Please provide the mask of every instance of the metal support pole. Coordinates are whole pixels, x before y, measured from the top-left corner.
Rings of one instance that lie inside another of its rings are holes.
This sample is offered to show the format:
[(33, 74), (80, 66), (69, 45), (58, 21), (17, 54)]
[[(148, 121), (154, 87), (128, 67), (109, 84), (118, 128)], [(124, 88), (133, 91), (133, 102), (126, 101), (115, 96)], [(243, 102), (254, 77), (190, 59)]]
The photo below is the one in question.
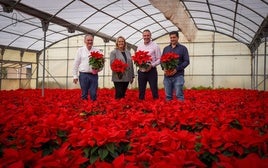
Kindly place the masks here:
[[(0, 67), (1, 69), (0, 84), (0, 90), (2, 90), (2, 78), (4, 78), (3, 73), (3, 63), (0, 64), (2, 66)], [(0, 57), (0, 60), (4, 60), (4, 57), (3, 59), (5, 50), (4, 48), (0, 48), (1, 50), (0, 55), (1, 53)]]
[(19, 74), (19, 88), (22, 88), (22, 83), (21, 85), (22, 79), (21, 80), (22, 77), (22, 60), (24, 53), (22, 50), (20, 53), (20, 61)]
[(256, 53), (256, 75), (255, 88), (256, 89), (258, 90), (258, 76), (259, 78), (258, 70), (258, 66), (259, 62), (258, 57), (259, 59), (258, 50), (257, 48)]
[(43, 56), (43, 71), (42, 86), (42, 97), (44, 97), (44, 90), (45, 74), (45, 66), (46, 50), (46, 33), (48, 29), (49, 23), (49, 22), (42, 20), (41, 23), (42, 23), (42, 27), (44, 34), (44, 41)]
[(38, 88), (39, 87), (38, 84), (38, 80), (39, 68), (39, 64), (40, 52), (36, 54), (36, 86), (34, 87)]
[(214, 67), (215, 65), (215, 31), (213, 34), (212, 49), (212, 78), (211, 76), (212, 80), (212, 88), (216, 87), (215, 86), (215, 81), (214, 83), (215, 77), (215, 71), (214, 73), (215, 69)]
[(69, 71), (69, 60), (70, 50), (70, 46), (69, 41), (70, 41), (68, 37), (67, 42), (67, 65), (66, 78), (66, 89), (70, 88), (69, 87), (68, 85), (69, 77), (68, 78)]
[[(107, 39), (103, 39), (104, 43), (104, 52), (103, 53), (105, 58), (106, 54), (107, 48), (107, 43), (110, 41)], [(103, 87), (105, 87), (105, 66), (103, 69)]]
[(266, 64), (267, 66), (266, 62), (266, 58), (267, 52), (266, 48), (267, 44), (267, 38), (265, 38), (264, 47), (264, 92), (266, 89), (266, 82), (267, 78), (266, 74), (267, 76), (266, 71)]
[(255, 89), (255, 52), (252, 52), (251, 50), (251, 89)]

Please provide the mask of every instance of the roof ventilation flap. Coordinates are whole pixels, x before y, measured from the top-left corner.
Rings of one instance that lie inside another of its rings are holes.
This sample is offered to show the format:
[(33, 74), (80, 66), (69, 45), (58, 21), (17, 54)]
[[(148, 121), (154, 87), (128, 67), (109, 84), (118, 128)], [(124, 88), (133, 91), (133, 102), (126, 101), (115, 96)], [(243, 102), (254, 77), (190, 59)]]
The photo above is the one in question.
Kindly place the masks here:
[(68, 33), (74, 33), (75, 32), (75, 28), (71, 27), (67, 27)]
[(12, 13), (13, 11), (13, 7), (2, 4), (1, 5), (2, 7), (4, 12), (8, 13)]

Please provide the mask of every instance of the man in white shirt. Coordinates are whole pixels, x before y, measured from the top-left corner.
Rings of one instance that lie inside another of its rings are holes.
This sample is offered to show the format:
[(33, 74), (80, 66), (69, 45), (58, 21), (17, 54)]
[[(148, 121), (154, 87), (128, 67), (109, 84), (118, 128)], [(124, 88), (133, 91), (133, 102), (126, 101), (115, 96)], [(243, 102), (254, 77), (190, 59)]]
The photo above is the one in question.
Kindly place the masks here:
[(157, 99), (159, 98), (158, 91), (158, 75), (157, 71), (156, 66), (160, 64), (161, 52), (160, 48), (156, 43), (152, 41), (151, 37), (151, 33), (150, 30), (147, 29), (143, 31), (143, 38), (144, 42), (142, 45), (138, 46), (137, 51), (148, 51), (150, 56), (151, 56), (152, 60), (149, 67), (145, 72), (140, 70), (138, 70), (138, 80), (139, 94), (139, 98), (140, 100), (144, 100), (145, 98), (145, 94), (147, 82), (149, 83), (153, 98), (153, 99)]
[(97, 51), (101, 52), (99, 50), (93, 47), (94, 36), (91, 34), (86, 34), (84, 38), (84, 40), (85, 46), (82, 47), (78, 49), (76, 57), (74, 61), (73, 68), (73, 83), (77, 84), (78, 80), (81, 88), (82, 92), (81, 96), (82, 100), (88, 100), (88, 91), (90, 94), (90, 99), (94, 102), (97, 98), (98, 78), (98, 73), (95, 73), (92, 68), (89, 64), (89, 57), (91, 52), (93, 51)]

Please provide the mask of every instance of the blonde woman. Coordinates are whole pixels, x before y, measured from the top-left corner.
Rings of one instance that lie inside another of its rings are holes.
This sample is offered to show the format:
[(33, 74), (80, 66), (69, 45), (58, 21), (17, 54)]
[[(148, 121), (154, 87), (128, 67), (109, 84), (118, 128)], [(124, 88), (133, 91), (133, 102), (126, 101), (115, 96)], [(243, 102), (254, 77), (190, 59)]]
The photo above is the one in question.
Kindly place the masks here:
[(116, 46), (114, 50), (110, 53), (110, 63), (111, 67), (115, 59), (120, 60), (128, 65), (125, 71), (122, 76), (119, 77), (117, 73), (113, 71), (112, 76), (112, 80), (114, 84), (115, 90), (115, 99), (119, 99), (124, 98), (128, 87), (129, 83), (132, 83), (134, 78), (134, 73), (133, 62), (131, 58), (131, 53), (126, 48), (126, 41), (124, 37), (120, 36), (116, 39)]

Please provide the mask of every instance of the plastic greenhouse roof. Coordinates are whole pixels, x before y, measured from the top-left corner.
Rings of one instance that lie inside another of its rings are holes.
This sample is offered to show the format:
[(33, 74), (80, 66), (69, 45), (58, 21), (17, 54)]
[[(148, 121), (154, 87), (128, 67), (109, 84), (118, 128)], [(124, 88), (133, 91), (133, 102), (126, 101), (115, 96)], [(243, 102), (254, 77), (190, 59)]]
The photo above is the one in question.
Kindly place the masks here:
[[(151, 30), (154, 39), (158, 38), (165, 35), (172, 30), (179, 30), (184, 34), (190, 34), (195, 32), (186, 28), (184, 24), (179, 24), (188, 19), (188, 23), (192, 23), (195, 29), (213, 31), (227, 35), (247, 45), (253, 52), (268, 33), (268, 21), (267, 17), (268, 5), (268, 0), (44, 0), (0, 0), (2, 8), (0, 12), (0, 48), (11, 48), (40, 52), (44, 49), (44, 42), (46, 39), (46, 48), (61, 40), (84, 33), (92, 33), (102, 38), (106, 41), (113, 40), (120, 35), (124, 36), (129, 44), (135, 48), (142, 40), (142, 32), (145, 28)], [(175, 8), (180, 5), (183, 8)], [(179, 17), (183, 15), (188, 17)], [(179, 15), (178, 19), (175, 15)]]

